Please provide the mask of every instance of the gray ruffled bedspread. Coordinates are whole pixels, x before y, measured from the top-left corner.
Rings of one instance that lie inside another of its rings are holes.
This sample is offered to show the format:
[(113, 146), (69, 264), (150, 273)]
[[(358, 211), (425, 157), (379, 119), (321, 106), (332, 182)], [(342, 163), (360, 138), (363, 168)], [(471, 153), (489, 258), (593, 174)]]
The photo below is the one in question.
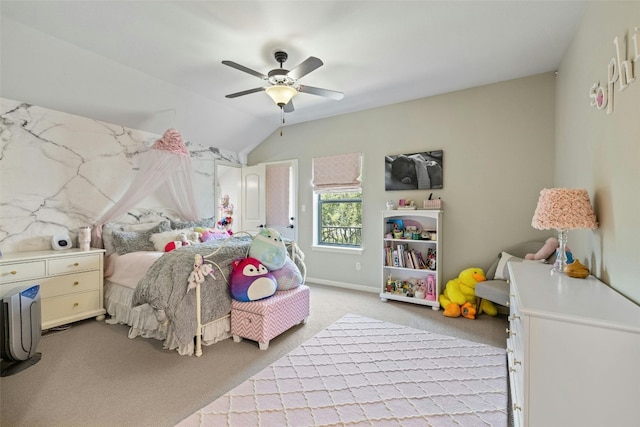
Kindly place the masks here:
[(196, 292), (194, 288), (188, 292), (188, 278), (193, 269), (195, 254), (206, 256), (220, 248), (215, 255), (207, 258), (217, 264), (219, 268), (213, 265), (215, 278), (207, 276), (201, 287), (201, 318), (203, 325), (231, 313), (231, 299), (228, 287), (228, 282), (231, 270), (231, 264), (233, 260), (246, 257), (252, 240), (250, 236), (239, 236), (232, 238), (183, 247), (164, 254), (153, 264), (143, 279), (138, 283), (133, 299), (134, 306), (147, 303), (156, 310), (164, 310), (168, 320), (173, 323), (176, 339), (182, 344), (187, 344), (193, 340), (197, 328), (196, 313)]

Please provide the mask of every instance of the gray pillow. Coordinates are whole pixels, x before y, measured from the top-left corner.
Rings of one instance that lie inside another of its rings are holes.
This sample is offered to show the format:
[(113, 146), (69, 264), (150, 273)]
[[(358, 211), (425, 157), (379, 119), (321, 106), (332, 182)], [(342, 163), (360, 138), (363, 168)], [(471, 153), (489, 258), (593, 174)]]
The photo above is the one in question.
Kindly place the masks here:
[(102, 236), (103, 246), (105, 250), (105, 255), (108, 256), (113, 253), (117, 252), (113, 240), (113, 230), (122, 231), (146, 231), (153, 228), (163, 221), (155, 221), (157, 222), (131, 224), (115, 223), (108, 223), (102, 226)]
[(216, 221), (214, 217), (206, 218), (195, 221), (190, 221), (182, 222), (170, 220), (172, 230), (173, 229), (187, 229), (187, 228), (191, 229), (197, 227), (210, 228), (214, 228), (216, 225)]
[(131, 252), (146, 251), (156, 251), (153, 243), (150, 239), (152, 234), (169, 231), (171, 230), (170, 225), (168, 221), (164, 221), (154, 227), (145, 231), (130, 231), (112, 230), (113, 243), (116, 251), (120, 256)]

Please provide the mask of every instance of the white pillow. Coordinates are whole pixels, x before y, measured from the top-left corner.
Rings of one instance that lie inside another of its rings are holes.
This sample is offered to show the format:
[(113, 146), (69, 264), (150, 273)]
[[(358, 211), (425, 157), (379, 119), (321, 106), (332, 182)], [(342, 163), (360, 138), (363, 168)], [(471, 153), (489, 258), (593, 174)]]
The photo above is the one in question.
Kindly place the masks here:
[(173, 241), (178, 240), (178, 236), (182, 233), (186, 234), (191, 232), (191, 229), (180, 229), (178, 230), (172, 230), (164, 232), (152, 234), (150, 239), (153, 244), (156, 251), (160, 252), (164, 252), (167, 244)]
[(507, 265), (510, 262), (523, 262), (544, 263), (545, 261), (544, 259), (540, 260), (526, 260), (522, 258), (517, 257), (502, 251), (499, 262), (494, 275), (494, 280), (510, 280), (509, 271)]
[(520, 259), (506, 252), (502, 252), (500, 258), (494, 277), (494, 279), (507, 280), (509, 279), (509, 274), (507, 266), (507, 262), (513, 259)]

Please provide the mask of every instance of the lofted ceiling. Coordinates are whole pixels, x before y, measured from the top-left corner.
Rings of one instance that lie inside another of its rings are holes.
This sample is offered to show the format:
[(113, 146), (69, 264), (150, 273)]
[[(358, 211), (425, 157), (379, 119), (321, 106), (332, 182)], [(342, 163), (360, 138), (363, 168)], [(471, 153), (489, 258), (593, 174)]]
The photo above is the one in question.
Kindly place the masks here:
[[(248, 152), (280, 127), (280, 110), (263, 91), (228, 100), (224, 95), (266, 85), (259, 78), (221, 64), (226, 59), (263, 73), (279, 66), (272, 55), (277, 50), (285, 50), (289, 56), (284, 68), (292, 69), (311, 55), (322, 59), (324, 65), (300, 79), (299, 83), (344, 92), (344, 99), (338, 101), (300, 92), (294, 99), (295, 111), (284, 116), (289, 125), (555, 70), (576, 29), (585, 5), (584, 1), (190, 1), (0, 1), (3, 24), (3, 51), (12, 52), (8, 43), (20, 43), (18, 37), (12, 39), (9, 24), (18, 25), (86, 51), (175, 89), (171, 96), (147, 98), (132, 88), (117, 100), (98, 94), (74, 93), (56, 94), (55, 86), (20, 100), (19, 55), (14, 54), (9, 64), (3, 54), (2, 96), (156, 133), (164, 131), (156, 122), (145, 129), (139, 117), (172, 109), (185, 138), (242, 153)], [(126, 83), (98, 77), (94, 84), (115, 90)], [(187, 120), (192, 115), (206, 119)]]

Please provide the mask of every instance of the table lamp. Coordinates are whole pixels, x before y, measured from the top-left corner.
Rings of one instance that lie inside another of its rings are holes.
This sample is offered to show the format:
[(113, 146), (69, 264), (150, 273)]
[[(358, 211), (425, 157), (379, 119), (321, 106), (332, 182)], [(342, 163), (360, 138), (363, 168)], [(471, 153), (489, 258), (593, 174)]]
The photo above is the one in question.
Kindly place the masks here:
[(589, 196), (585, 189), (552, 188), (541, 190), (539, 198), (532, 221), (532, 227), (542, 230), (553, 229), (558, 230), (558, 239), (559, 245), (557, 259), (553, 269), (563, 273), (567, 263), (566, 245), (567, 241), (567, 231), (573, 229), (594, 229), (598, 227), (595, 215), (592, 209)]

